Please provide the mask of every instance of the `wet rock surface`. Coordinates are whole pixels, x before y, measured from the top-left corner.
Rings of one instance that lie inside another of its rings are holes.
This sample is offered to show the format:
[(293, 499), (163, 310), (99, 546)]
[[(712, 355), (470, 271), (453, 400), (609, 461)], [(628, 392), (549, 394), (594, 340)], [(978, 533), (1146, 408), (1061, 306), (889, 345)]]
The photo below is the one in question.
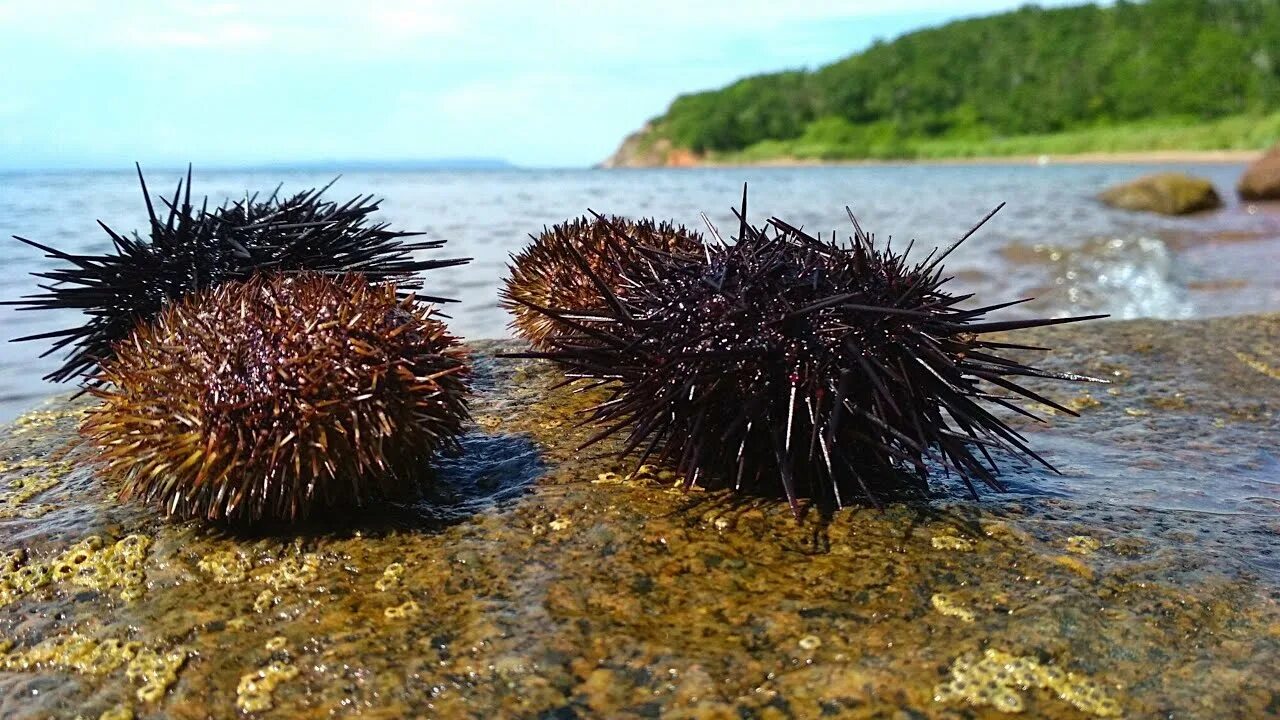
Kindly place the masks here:
[(1098, 195), (1098, 199), (1107, 205), (1125, 210), (1153, 212), (1166, 215), (1181, 215), (1221, 208), (1222, 202), (1211, 181), (1181, 173), (1165, 172), (1146, 176), (1108, 188)]
[(442, 464), (440, 493), (417, 504), (365, 508), (323, 524), (252, 531), (158, 521), (146, 507), (118, 503), (69, 448), (83, 401), (57, 401), (0, 430), (0, 624), (0, 717), (357, 717), (993, 718), (1019, 712), (1028, 717), (1268, 717), (1280, 712), (1273, 670), (1280, 661), (1280, 469), (1276, 412), (1280, 404), (1280, 315), (1209, 321), (1099, 323), (1019, 334), (1020, 340), (1055, 347), (1043, 364), (1110, 378), (1112, 386), (1046, 384), (1042, 389), (1082, 413), (1017, 425), (1065, 474), (1008, 465), (1009, 493), (970, 501), (944, 480), (935, 501), (793, 518), (785, 503), (678, 490), (669, 470), (616, 461), (606, 446), (578, 452), (589, 431), (574, 427), (574, 411), (590, 405), (593, 395), (561, 387), (553, 369), (534, 362), (491, 360), (501, 344), (478, 343), (479, 391), (467, 455)]

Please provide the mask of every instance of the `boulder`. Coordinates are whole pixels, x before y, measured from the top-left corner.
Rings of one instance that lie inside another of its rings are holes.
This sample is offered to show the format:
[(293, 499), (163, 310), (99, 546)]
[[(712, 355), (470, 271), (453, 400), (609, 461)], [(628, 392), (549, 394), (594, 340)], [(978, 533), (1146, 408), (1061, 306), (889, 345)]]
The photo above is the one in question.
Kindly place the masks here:
[(1244, 200), (1280, 200), (1280, 142), (1268, 152), (1248, 167), (1237, 184), (1237, 191), (1240, 198)]
[(1017, 342), (1056, 348), (1038, 359), (1048, 372), (1084, 371), (1112, 379), (1107, 389), (1042, 388), (1083, 417), (1040, 425), (998, 409), (1070, 476), (1005, 463), (1014, 493), (971, 501), (958, 481), (939, 480), (937, 499), (794, 516), (785, 500), (677, 490), (674, 470), (607, 455), (625, 447), (618, 437), (582, 448), (598, 428), (579, 426), (583, 409), (608, 397), (605, 390), (566, 386), (554, 365), (492, 356), (522, 349), (516, 342), (473, 342), (479, 379), (462, 456), (440, 460), (428, 498), (409, 504), (375, 503), (298, 528), (261, 529), (160, 521), (150, 506), (117, 500), (117, 485), (96, 476), (76, 437), (89, 397), (57, 401), (0, 429), (0, 717), (405, 717), (477, 718), (1014, 717), (1092, 717), (1275, 717), (1280, 574), (1273, 480), (1280, 314), (1193, 321), (1123, 321), (1039, 328), (1017, 334)]
[(1102, 202), (1113, 207), (1129, 210), (1154, 212), (1167, 215), (1180, 215), (1219, 208), (1222, 202), (1210, 181), (1178, 172), (1165, 172), (1148, 175), (1104, 190), (1097, 198)]

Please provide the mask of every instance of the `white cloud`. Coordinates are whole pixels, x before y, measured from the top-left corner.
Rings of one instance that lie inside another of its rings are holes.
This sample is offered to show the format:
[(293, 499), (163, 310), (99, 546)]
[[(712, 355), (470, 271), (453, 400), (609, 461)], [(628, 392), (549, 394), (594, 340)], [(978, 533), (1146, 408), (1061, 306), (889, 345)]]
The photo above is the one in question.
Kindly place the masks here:
[(428, 3), (406, 0), (398, 2), (378, 2), (363, 11), (372, 32), (401, 37), (419, 37), (452, 33), (460, 30), (461, 18), (456, 7), (451, 7), (443, 3)]
[(270, 41), (272, 36), (270, 32), (258, 25), (235, 22), (227, 23), (211, 23), (202, 28), (147, 28), (135, 27), (128, 30), (123, 37), (127, 44), (135, 46), (206, 48), (232, 48), (263, 44)]
[(56, 0), (52, 2), (0, 0), (0, 31), (33, 34), (68, 45), (137, 46), (239, 47), (256, 43), (300, 50), (349, 47), (376, 53), (428, 38), (483, 39), (522, 46), (532, 53), (547, 49), (539, 40), (551, 35), (585, 49), (643, 47), (655, 38), (670, 35), (713, 41), (713, 36), (740, 30), (766, 31), (789, 24), (897, 14), (937, 12), (974, 14), (1011, 7), (1010, 0), (813, 0), (805, 2), (779, 2), (775, 0), (655, 0), (645, 3), (598, 0), (564, 0), (552, 3), (513, 3), (502, 0), (275, 0), (268, 2), (180, 0), (168, 3), (128, 0), (116, 3), (96, 3), (89, 0)]
[(26, 99), (11, 97), (0, 97), (0, 117), (8, 115), (16, 115), (25, 111), (30, 107), (30, 103)]
[(17, 32), (68, 45), (121, 48), (178, 47), (232, 48), (259, 45), (305, 50), (355, 46), (376, 49), (406, 41), (456, 32), (460, 26), (462, 3), (397, 0), (322, 2), (299, 0), (274, 0), (270, 2), (228, 2), (208, 3), (192, 0), (160, 4), (137, 0), (111, 4), (72, 0), (49, 2), (3, 2), (0, 6), (0, 32)]
[(724, 85), (743, 75), (820, 64), (856, 50), (879, 35), (904, 31), (927, 19), (1013, 8), (1022, 0), (705, 0), (503, 2), (499, 0), (122, 0), (110, 4), (85, 0), (0, 0), (0, 64), (24, 69), (6, 78), (10, 86), (0, 104), (5, 143), (22, 137), (28, 156), (159, 158), (214, 157), (225, 163), (329, 157), (428, 157), (442, 155), (501, 155), (526, 164), (587, 164), (605, 156), (624, 135), (663, 110), (676, 94)]

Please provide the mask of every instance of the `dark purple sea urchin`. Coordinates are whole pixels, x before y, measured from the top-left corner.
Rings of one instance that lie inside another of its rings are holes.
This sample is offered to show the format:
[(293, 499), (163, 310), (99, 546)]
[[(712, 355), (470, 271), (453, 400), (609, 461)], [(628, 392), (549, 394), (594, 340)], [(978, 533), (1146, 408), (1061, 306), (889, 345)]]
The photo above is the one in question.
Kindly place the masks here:
[[(119, 234), (100, 222), (113, 244), (113, 251), (97, 255), (71, 254), (25, 238), (16, 238), (67, 264), (62, 268), (35, 275), (53, 283), (41, 286), (46, 292), (8, 303), (23, 309), (78, 309), (90, 317), (86, 323), (62, 330), (24, 337), (15, 340), (55, 340), (48, 353), (66, 349), (65, 363), (45, 378), (59, 382), (91, 376), (102, 361), (111, 357), (112, 346), (131, 332), (138, 322), (150, 320), (171, 301), (230, 280), (243, 280), (260, 271), (290, 272), (359, 273), (372, 282), (396, 282), (402, 291), (420, 288), (418, 272), (465, 263), (467, 259), (416, 259), (417, 252), (442, 248), (444, 241), (405, 241), (418, 233), (389, 230), (387, 224), (370, 220), (380, 203), (371, 196), (358, 197), (341, 204), (322, 199), (326, 187), (283, 198), (274, 193), (262, 200), (253, 195), (211, 210), (191, 205), (191, 172), (165, 204), (168, 212), (157, 213), (140, 171), (138, 172), (149, 219), (147, 236)], [(424, 294), (419, 300), (433, 302), (447, 300)]]
[[(957, 473), (976, 496), (975, 480), (1000, 490), (992, 448), (1032, 458), (1047, 466), (1018, 433), (984, 407), (985, 402), (1031, 415), (1010, 401), (1018, 396), (1075, 414), (1015, 382), (1019, 376), (1092, 381), (1083, 376), (1041, 370), (998, 355), (1004, 349), (1042, 349), (984, 339), (987, 333), (1090, 319), (1103, 316), (987, 322), (984, 315), (1017, 302), (961, 310), (969, 296), (946, 292), (941, 262), (991, 216), (943, 252), (935, 251), (919, 263), (874, 242), (851, 215), (855, 234), (849, 247), (814, 237), (774, 217), (763, 230), (747, 225), (744, 193), (739, 239), (733, 246), (711, 245), (705, 255), (682, 256), (653, 252), (620, 237), (641, 259), (621, 271), (626, 293), (602, 292), (589, 314), (579, 308), (522, 303), (558, 328), (548, 350), (514, 355), (555, 360), (570, 378), (591, 378), (612, 389), (609, 398), (591, 410), (588, 420), (604, 427), (591, 443), (615, 434), (624, 437), (624, 454), (636, 451), (673, 463), (689, 484), (786, 496), (798, 513), (802, 496), (829, 510), (859, 498), (874, 503), (905, 488), (926, 486), (929, 460)], [(590, 265), (593, 248), (568, 248), (578, 266)]]
[(360, 275), (270, 274), (222, 284), (167, 305), (151, 322), (142, 323), (114, 347), (114, 358), (105, 362), (92, 391), (103, 403), (88, 414), (81, 430), (103, 475), (122, 482), (121, 498), (139, 498), (176, 517), (240, 521), (297, 520), (321, 510), (356, 506), (376, 497), (401, 497), (416, 489), (432, 453), (453, 448), (466, 416), (466, 356), (430, 307), (398, 295), (393, 284), (372, 285)]
[[(700, 234), (669, 222), (637, 221), (615, 217), (584, 217), (556, 225), (531, 238), (533, 242), (512, 258), (509, 275), (501, 292), (504, 307), (515, 316), (510, 326), (536, 347), (547, 348), (549, 338), (565, 333), (567, 327), (532, 307), (555, 307), (564, 312), (594, 312), (602, 310), (604, 299), (596, 283), (603, 282), (614, 294), (627, 292), (622, 282), (628, 268), (644, 259), (641, 250), (679, 255), (702, 254), (703, 242)], [(587, 271), (578, 260), (585, 258)], [(569, 248), (578, 249), (576, 256)]]

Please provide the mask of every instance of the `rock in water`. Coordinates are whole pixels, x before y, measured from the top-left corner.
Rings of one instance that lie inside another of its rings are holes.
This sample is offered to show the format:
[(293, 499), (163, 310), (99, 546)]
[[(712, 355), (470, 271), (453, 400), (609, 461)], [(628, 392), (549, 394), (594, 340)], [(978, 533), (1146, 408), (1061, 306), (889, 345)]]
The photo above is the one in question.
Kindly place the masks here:
[(1280, 200), (1280, 142), (1273, 147), (1262, 157), (1249, 166), (1237, 184), (1237, 191), (1240, 198), (1244, 200)]
[(1098, 200), (1112, 207), (1128, 210), (1153, 212), (1166, 215), (1181, 215), (1215, 209), (1223, 204), (1211, 181), (1177, 172), (1165, 172), (1148, 175), (1135, 180), (1108, 188), (1098, 195)]
[[(1280, 362), (1280, 315), (1188, 321), (1143, 320), (1027, 329), (1018, 342), (1059, 349), (1042, 358), (1052, 371), (1084, 369), (1116, 380), (1106, 391), (1074, 397), (1088, 422), (1056, 422), (1037, 430), (1029, 419), (1009, 417), (1055, 455), (1071, 448), (1068, 482), (1033, 467), (1019, 473), (1018, 485), (1074, 490), (1021, 494), (1011, 502), (930, 502), (842, 512), (830, 521), (796, 522), (784, 504), (731, 502), (723, 493), (672, 493), (668, 467), (626, 477), (604, 456), (622, 443), (606, 440), (597, 453), (576, 451), (597, 430), (577, 425), (577, 411), (602, 392), (566, 387), (550, 363), (494, 362), (491, 353), (519, 350), (515, 341), (476, 344), (484, 379), (472, 403), (490, 451), (442, 469), (441, 482), (527, 482), (525, 493), (447, 524), (386, 528), (377, 512), (355, 515), (343, 529), (280, 533), (215, 532), (201, 525), (154, 522), (153, 512), (114, 499), (114, 488), (82, 471), (60, 471), (57, 450), (74, 438), (80, 403), (55, 402), (0, 430), (0, 597), (8, 628), (0, 702), (5, 717), (96, 717), (113, 701), (141, 718), (310, 718), (337, 709), (333, 717), (548, 718), (605, 717), (1097, 719), (1101, 717), (1274, 718), (1280, 622), (1275, 505), (1262, 481), (1273, 477)], [(158, 659), (179, 658), (160, 673)]]

